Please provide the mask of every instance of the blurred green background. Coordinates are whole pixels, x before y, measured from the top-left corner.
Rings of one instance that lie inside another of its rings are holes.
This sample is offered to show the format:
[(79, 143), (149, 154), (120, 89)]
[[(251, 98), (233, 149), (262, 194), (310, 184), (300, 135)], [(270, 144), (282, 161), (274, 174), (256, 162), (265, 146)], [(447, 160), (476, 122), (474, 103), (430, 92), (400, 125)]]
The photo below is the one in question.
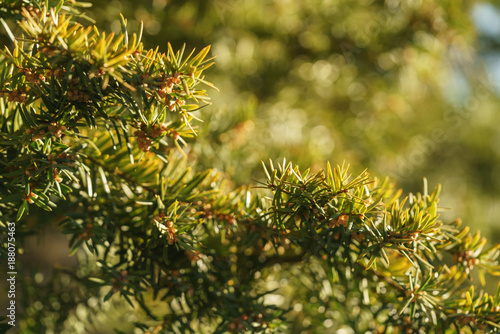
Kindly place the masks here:
[(227, 173), (237, 186), (262, 179), (260, 160), (287, 158), (304, 167), (323, 168), (328, 160), (334, 163), (350, 162), (356, 172), (368, 167), (372, 175), (391, 178), (407, 192), (422, 191), (422, 177), (427, 177), (430, 186), (443, 185), (442, 206), (450, 209), (443, 212), (444, 219), (460, 218), (496, 241), (500, 240), (500, 153), (500, 118), (497, 82), (500, 78), (500, 59), (498, 53), (500, 38), (500, 16), (492, 3), (474, 1), (420, 0), (405, 1), (341, 0), (192, 0), (186, 1), (152, 0), (137, 1), (116, 0), (108, 2), (96, 1), (88, 12), (102, 29), (119, 31), (119, 12), (125, 15), (133, 32), (143, 20), (145, 45), (166, 50), (167, 41), (179, 49), (185, 42), (188, 49), (212, 45), (216, 66), (207, 72), (208, 79), (220, 88), (220, 92), (212, 91), (213, 105), (203, 109), (200, 135), (190, 152), (200, 168), (215, 167)]
[[(102, 30), (119, 32), (119, 13), (128, 18), (130, 31), (137, 31), (140, 21), (144, 22), (143, 40), (146, 48), (158, 47), (165, 52), (169, 41), (178, 50), (185, 43), (188, 50), (211, 45), (216, 65), (207, 72), (207, 79), (215, 84), (221, 91), (210, 90), (214, 104), (201, 110), (201, 118), (206, 122), (198, 124), (199, 136), (185, 149), (199, 170), (214, 167), (225, 172), (235, 187), (264, 180), (260, 160), (281, 160), (285, 157), (303, 167), (324, 168), (327, 160), (334, 164), (350, 163), (356, 173), (368, 168), (372, 175), (391, 178), (406, 192), (422, 191), (422, 177), (428, 178), (429, 187), (443, 184), (441, 203), (445, 221), (461, 217), (474, 231), (479, 230), (494, 243), (500, 242), (500, 103), (500, 13), (495, 2), (439, 0), (212, 0), (114, 0), (110, 1), (91, 1), (94, 6), (86, 11)], [(70, 274), (62, 270), (49, 270), (43, 265), (77, 267), (75, 259), (59, 258), (68, 249), (53, 249), (66, 243), (65, 237), (56, 242), (51, 239), (58, 230), (50, 229), (41, 234), (45, 236), (17, 260), (29, 277), (31, 268), (34, 276), (26, 281), (42, 303), (34, 304), (27, 311), (33, 323), (43, 311), (44, 328), (66, 328), (68, 333), (112, 333), (111, 326), (120, 323), (126, 333), (137, 315), (118, 300), (112, 300), (103, 314), (97, 306), (96, 298), (88, 299), (89, 291), (71, 290), (64, 285)], [(54, 276), (53, 285), (72, 295), (67, 301), (57, 295), (44, 296), (47, 283), (43, 276)], [(90, 260), (90, 266), (78, 266), (78, 276), (83, 277), (95, 264)], [(30, 255), (46, 254), (44, 263), (30, 261)], [(299, 272), (282, 273), (282, 277), (292, 280), (301, 276)], [(61, 314), (74, 308), (68, 319)], [(89, 261), (79, 254), (81, 263)], [(54, 226), (60, 217), (52, 217)], [(48, 310), (48, 303), (58, 306)], [(324, 317), (336, 318), (325, 313)]]

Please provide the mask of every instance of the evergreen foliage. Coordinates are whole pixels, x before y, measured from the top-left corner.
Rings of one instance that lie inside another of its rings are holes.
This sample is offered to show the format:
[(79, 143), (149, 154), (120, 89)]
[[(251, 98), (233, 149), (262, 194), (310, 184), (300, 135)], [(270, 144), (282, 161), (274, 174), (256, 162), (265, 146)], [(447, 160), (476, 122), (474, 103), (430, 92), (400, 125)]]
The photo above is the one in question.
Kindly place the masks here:
[[(213, 63), (209, 46), (189, 53), (184, 46), (177, 52), (169, 44), (166, 52), (145, 48), (141, 42), (142, 30), (129, 35), (126, 18), (121, 18), (121, 33), (103, 33), (80, 11), (86, 4), (68, 0), (62, 2), (17, 0), (0, 3), (0, 20), (13, 41), (0, 55), (0, 201), (1, 259), (7, 259), (8, 222), (15, 222), (19, 248), (33, 226), (43, 224), (46, 213), (60, 220), (60, 231), (70, 237), (70, 255), (79, 256), (79, 268), (55, 267), (49, 283), (41, 287), (36, 277), (26, 274), (22, 287), (22, 315), (19, 324), (22, 333), (122, 332), (157, 333), (268, 333), (318, 331), (332, 320), (356, 333), (411, 333), (500, 332), (500, 284), (493, 295), (481, 290), (488, 278), (500, 275), (500, 245), (486, 247), (486, 239), (464, 227), (460, 221), (447, 222), (439, 219), (439, 187), (430, 192), (425, 181), (423, 193), (403, 195), (390, 180), (371, 177), (366, 170), (352, 175), (346, 163), (312, 172), (286, 160), (274, 166), (272, 161), (262, 167), (266, 178), (255, 187), (234, 188), (220, 172), (191, 167), (183, 151), (198, 131), (200, 110), (210, 102), (208, 92), (216, 89), (203, 74)], [(103, 315), (112, 319), (111, 303), (114, 310), (126, 309), (130, 316), (119, 323), (98, 324)], [(302, 321), (305, 313), (312, 320)]]

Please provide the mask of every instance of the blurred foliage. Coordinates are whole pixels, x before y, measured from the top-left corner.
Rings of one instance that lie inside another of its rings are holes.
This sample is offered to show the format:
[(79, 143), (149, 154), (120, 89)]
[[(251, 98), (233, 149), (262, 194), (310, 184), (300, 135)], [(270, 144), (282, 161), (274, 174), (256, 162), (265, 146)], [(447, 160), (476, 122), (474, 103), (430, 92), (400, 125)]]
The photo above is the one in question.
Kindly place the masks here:
[[(124, 332), (222, 332), (379, 332), (498, 331), (500, 294), (492, 275), (498, 275), (498, 247), (450, 218), (457, 213), (471, 226), (498, 241), (499, 168), (497, 94), (489, 68), (483, 66), (482, 51), (495, 55), (488, 36), (478, 37), (470, 18), (476, 1), (457, 2), (443, 1), (198, 0), (92, 1), (92, 7), (74, 1), (48, 2), (70, 16), (45, 15), (41, 1), (13, 0), (0, 3), (0, 19), (12, 31), (0, 37), (8, 49), (1, 58), (2, 122), (1, 229), (7, 231), (4, 221), (19, 219), (18, 235), (40, 230), (42, 225), (60, 223), (81, 263), (78, 268), (55, 268), (48, 278), (26, 269), (26, 288), (21, 329), (25, 333)], [(438, 189), (403, 198), (390, 182), (371, 178), (366, 172), (351, 178), (345, 165), (317, 172), (327, 160), (352, 162), (355, 171), (367, 167), (377, 175), (387, 175), (407, 192), (419, 189), (424, 174), (431, 184), (442, 183), (444, 204), (457, 210), (438, 220)], [(208, 100), (204, 86), (214, 87), (200, 74), (212, 63), (206, 45), (211, 45), (216, 66), (209, 78), (222, 92), (211, 91), (212, 105), (199, 110)], [(260, 167), (270, 157), (272, 162), (285, 157), (315, 172), (305, 171), (292, 164)], [(237, 187), (253, 181), (268, 192)], [(30, 203), (54, 212), (50, 220)], [(58, 302), (61, 287), (70, 295)], [(24, 34), (15, 47), (10, 39)], [(199, 50), (183, 61), (194, 46)], [(28, 17), (19, 27), (14, 21)], [(86, 29), (95, 20), (97, 29)], [(478, 291), (477, 282), (489, 292)]]
[(141, 20), (145, 22), (145, 44), (165, 46), (169, 42), (180, 47), (184, 43), (193, 46), (213, 45), (217, 69), (211, 78), (223, 93), (213, 95), (214, 106), (206, 110), (204, 131), (193, 153), (200, 165), (222, 169), (239, 185), (262, 177), (259, 162), (268, 158), (279, 159), (286, 157), (302, 164), (319, 166), (327, 159), (351, 161), (355, 166), (394, 178), (405, 190), (417, 191), (423, 175), (433, 184), (442, 183), (445, 189), (454, 189), (443, 194), (444, 205), (455, 209), (447, 217), (461, 216), (488, 234), (494, 232), (497, 239), (500, 233), (494, 222), (499, 213), (500, 159), (498, 151), (498, 113), (494, 112), (498, 99), (491, 71), (484, 67), (480, 57), (484, 46), (489, 49), (495, 38), (482, 35), (480, 45), (470, 16), (476, 1), (453, 2), (445, 1), (331, 1), (289, 0), (185, 1), (152, 0), (143, 2), (129, 1), (95, 2), (91, 14), (101, 26), (119, 30), (117, 16), (120, 11), (131, 19), (132, 27)]

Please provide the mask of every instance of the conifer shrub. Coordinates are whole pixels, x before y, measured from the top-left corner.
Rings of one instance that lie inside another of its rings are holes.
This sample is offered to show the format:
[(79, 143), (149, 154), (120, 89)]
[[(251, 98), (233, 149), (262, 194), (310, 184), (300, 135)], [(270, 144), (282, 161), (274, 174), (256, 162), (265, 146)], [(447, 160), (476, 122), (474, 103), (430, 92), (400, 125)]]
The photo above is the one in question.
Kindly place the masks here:
[[(460, 220), (450, 222), (439, 220), (439, 187), (429, 190), (425, 181), (422, 193), (403, 195), (391, 181), (370, 176), (367, 171), (352, 173), (347, 162), (314, 171), (287, 161), (263, 163), (266, 178), (246, 187), (234, 189), (221, 172), (199, 169), (183, 156), (185, 145), (193, 145), (210, 92), (217, 88), (205, 78), (205, 72), (213, 63), (209, 46), (200, 50), (148, 48), (141, 43), (141, 32), (129, 33), (123, 16), (119, 35), (98, 30), (82, 11), (85, 4), (74, 1), (17, 0), (0, 3), (1, 22), (12, 41), (0, 54), (0, 217), (2, 265), (11, 259), (9, 238), (14, 238), (18, 252), (34, 228), (55, 221), (70, 241), (68, 254), (79, 258), (78, 268), (54, 267), (44, 284), (24, 271), (18, 260), (18, 315), (16, 326), (23, 333), (50, 333), (96, 332), (145, 333), (274, 333), (348, 331), (359, 333), (498, 333), (500, 326), (500, 287), (491, 295), (482, 290), (487, 280), (500, 274), (500, 245), (489, 247), (479, 233), (472, 234)], [(112, 303), (115, 310), (126, 309), (127, 320), (109, 310)], [(4, 317), (1, 327), (7, 331), (11, 326)], [(95, 324), (104, 318), (107, 327)], [(94, 321), (82, 319), (81, 312)]]

